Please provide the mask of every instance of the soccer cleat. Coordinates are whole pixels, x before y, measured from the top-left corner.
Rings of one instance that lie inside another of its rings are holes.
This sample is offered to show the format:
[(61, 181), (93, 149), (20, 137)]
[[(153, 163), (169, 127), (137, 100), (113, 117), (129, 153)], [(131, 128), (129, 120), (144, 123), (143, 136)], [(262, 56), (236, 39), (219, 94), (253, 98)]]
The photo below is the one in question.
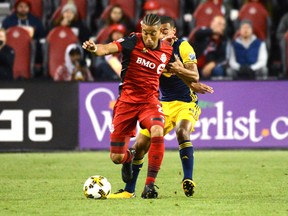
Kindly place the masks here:
[(111, 198), (114, 199), (131, 198), (137, 197), (136, 196), (135, 192), (133, 193), (131, 193), (122, 189), (119, 190), (119, 191), (112, 194), (110, 194), (109, 199)]
[(132, 167), (134, 156), (136, 152), (134, 149), (129, 149), (130, 153), (131, 153), (132, 157), (131, 161), (127, 163), (124, 163), (122, 166), (122, 180), (126, 183), (127, 183), (132, 180), (133, 176), (133, 172)]
[(185, 179), (184, 181), (183, 179), (182, 186), (182, 187), (186, 196), (188, 197), (193, 196), (194, 192), (194, 187), (195, 189), (196, 185), (191, 179)]
[(154, 183), (150, 183), (149, 185), (145, 185), (144, 190), (142, 193), (141, 197), (144, 199), (156, 199), (158, 197), (158, 193), (155, 188), (156, 186), (159, 190), (158, 186), (154, 185)]

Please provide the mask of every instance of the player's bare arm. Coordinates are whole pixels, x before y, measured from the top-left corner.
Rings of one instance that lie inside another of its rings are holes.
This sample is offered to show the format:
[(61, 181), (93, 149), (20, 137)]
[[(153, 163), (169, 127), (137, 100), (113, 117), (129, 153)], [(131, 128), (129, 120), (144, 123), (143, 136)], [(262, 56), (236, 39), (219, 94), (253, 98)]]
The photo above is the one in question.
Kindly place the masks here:
[[(169, 72), (176, 72), (175, 74), (194, 92), (202, 94), (209, 93), (213, 93), (214, 91), (212, 87), (205, 84), (199, 82), (199, 75), (198, 71), (197, 64), (193, 63), (186, 63), (183, 65), (184, 64), (180, 61), (179, 57), (175, 56), (176, 61), (170, 64), (168, 68), (169, 68)], [(178, 74), (177, 72), (178, 70)]]
[(202, 94), (210, 93), (214, 93), (214, 91), (213, 87), (212, 87), (200, 82), (196, 82), (198, 83), (191, 83), (189, 87), (193, 90), (193, 92), (199, 93)]
[(177, 55), (176, 57), (175, 55), (175, 60), (174, 62), (169, 64), (168, 69), (170, 73), (174, 73), (179, 77), (182, 79), (184, 79), (188, 82), (199, 82), (199, 75), (197, 67), (198, 66), (194, 63), (185, 63), (183, 66), (183, 64)]
[[(213, 87), (207, 85), (198, 81), (199, 82), (194, 82), (189, 80), (184, 76), (180, 75), (176, 75), (191, 89), (192, 89), (193, 92), (200, 93), (200, 94), (213, 93), (214, 91)], [(193, 71), (197, 71), (197, 75), (198, 73), (197, 65), (195, 64), (193, 64), (194, 69), (195, 68), (197, 68)], [(184, 65), (189, 68), (192, 64), (190, 63), (188, 64)], [(191, 68), (190, 70), (192, 70)], [(199, 75), (198, 76), (199, 78)]]
[(93, 40), (88, 40), (83, 43), (82, 48), (92, 53), (97, 56), (102, 56), (111, 54), (119, 52), (118, 46), (114, 43), (102, 44), (95, 44)]
[(193, 63), (185, 63), (184, 65), (184, 69), (183, 67), (181, 71), (180, 69), (180, 74), (184, 76), (189, 79), (190, 79), (191, 82), (199, 82), (199, 74), (197, 66), (197, 64)]

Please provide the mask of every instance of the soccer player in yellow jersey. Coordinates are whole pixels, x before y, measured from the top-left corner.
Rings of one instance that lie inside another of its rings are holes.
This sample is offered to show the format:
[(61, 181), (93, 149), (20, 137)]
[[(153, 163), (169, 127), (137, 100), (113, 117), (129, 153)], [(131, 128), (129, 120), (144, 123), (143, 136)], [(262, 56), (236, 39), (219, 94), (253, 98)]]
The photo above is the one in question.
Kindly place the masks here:
[[(160, 78), (161, 103), (165, 116), (165, 120), (164, 135), (168, 133), (174, 128), (175, 128), (177, 138), (179, 146), (179, 152), (184, 175), (182, 182), (182, 187), (186, 196), (189, 197), (193, 195), (195, 186), (196, 186), (193, 180), (193, 164), (194, 166), (193, 146), (190, 140), (190, 132), (194, 130), (194, 126), (198, 119), (201, 112), (201, 108), (197, 105), (198, 99), (196, 92), (201, 93), (213, 93), (213, 89), (209, 86), (198, 82), (199, 78), (196, 56), (194, 50), (188, 42), (184, 40), (175, 38), (176, 30), (174, 19), (164, 16), (161, 19), (161, 32), (163, 37), (168, 41), (170, 41), (173, 48), (173, 53), (177, 56), (178, 66), (172, 65), (167, 72), (162, 74)], [(110, 198), (128, 198), (135, 197), (135, 188), (138, 175), (143, 164), (143, 159), (148, 150), (148, 168), (149, 177), (147, 177), (144, 189), (141, 196), (143, 198), (158, 198), (158, 193), (155, 188), (154, 182), (159, 170), (153, 169), (154, 164), (153, 157), (151, 157), (149, 153), (152, 151), (156, 151), (156, 155), (163, 158), (164, 150), (159, 148), (150, 148), (150, 135), (148, 130), (142, 129), (136, 139), (136, 142), (132, 148), (136, 149), (136, 153), (133, 163), (133, 179), (126, 184), (125, 189), (110, 195)], [(192, 84), (179, 74), (179, 70), (189, 70), (193, 72), (193, 76), (196, 80)], [(178, 72), (176, 76), (173, 72), (177, 70)], [(154, 179), (150, 177), (154, 175)]]

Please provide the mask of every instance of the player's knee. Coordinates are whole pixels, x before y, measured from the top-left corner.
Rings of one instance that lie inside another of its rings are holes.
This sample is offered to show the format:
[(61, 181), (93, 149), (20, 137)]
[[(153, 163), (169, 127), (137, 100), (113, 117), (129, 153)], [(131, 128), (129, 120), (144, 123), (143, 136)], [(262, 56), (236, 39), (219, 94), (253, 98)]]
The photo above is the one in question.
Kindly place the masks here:
[(118, 164), (120, 164), (122, 161), (124, 157), (124, 154), (116, 154), (112, 153), (111, 152), (110, 157), (113, 162), (113, 163)]
[(164, 130), (162, 126), (158, 125), (153, 125), (155, 126), (152, 126), (150, 130), (151, 136), (152, 137), (156, 137), (163, 136), (164, 132)]
[(181, 141), (184, 140), (189, 140), (190, 138), (190, 131), (189, 131), (185, 129), (180, 127), (180, 129), (179, 127), (176, 131), (177, 140), (179, 141), (180, 139)]

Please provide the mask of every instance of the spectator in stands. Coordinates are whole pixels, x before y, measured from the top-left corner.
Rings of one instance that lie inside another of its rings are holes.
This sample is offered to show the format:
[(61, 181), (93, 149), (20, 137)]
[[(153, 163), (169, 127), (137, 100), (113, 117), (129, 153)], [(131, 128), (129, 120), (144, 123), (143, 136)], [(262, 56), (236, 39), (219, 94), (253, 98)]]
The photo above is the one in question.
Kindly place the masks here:
[(73, 3), (69, 2), (63, 6), (61, 10), (61, 14), (59, 17), (52, 21), (52, 28), (58, 26), (63, 26), (70, 27), (75, 34), (77, 36), (81, 43), (82, 43), (90, 38), (90, 33), (88, 29), (81, 20), (78, 19), (78, 14), (76, 5)]
[[(153, 0), (148, 0), (144, 3), (142, 11), (142, 16), (143, 17), (147, 14), (155, 14), (159, 15), (160, 6), (158, 2), (159, 1)], [(136, 26), (136, 30), (137, 32), (141, 32), (141, 24), (142, 18), (141, 18), (138, 22)]]
[(265, 42), (257, 38), (253, 33), (253, 27), (251, 21), (247, 20), (243, 20), (240, 25), (239, 35), (232, 43), (229, 61), (230, 68), (227, 69), (227, 75), (237, 79), (255, 79), (256, 77), (260, 78), (264, 78), (267, 76), (268, 70), (266, 66), (268, 58), (268, 53), (267, 48)]
[(234, 22), (236, 18), (235, 16), (234, 20), (230, 19), (232, 18), (231, 15), (230, 17), (233, 6), (234, 5), (232, 5), (234, 1), (228, 0), (209, 0), (213, 3), (220, 8), (221, 11), (226, 20), (226, 24), (225, 35), (231, 38), (234, 34), (235, 33), (234, 29), (234, 25), (233, 20)]
[(45, 31), (41, 21), (30, 13), (32, 5), (31, 4), (29, 0), (17, 0), (14, 6), (14, 10), (11, 15), (7, 17), (3, 20), (2, 27), (5, 29), (7, 29), (14, 26), (20, 26), (27, 30), (31, 36), (32, 38), (36, 40), (36, 57), (35, 62), (41, 64), (42, 64), (42, 51), (41, 47), (40, 40), (45, 37)]
[(14, 6), (14, 12), (9, 16), (4, 19), (2, 25), (3, 28), (8, 29), (9, 27), (18, 26), (25, 28), (34, 39), (38, 40), (45, 37), (45, 33), (44, 28), (41, 21), (30, 13), (32, 5), (31, 4), (29, 0), (17, 0)]
[(13, 68), (15, 55), (14, 51), (10, 46), (6, 45), (6, 32), (5, 30), (0, 28), (0, 80), (13, 80)]
[(221, 77), (225, 76), (226, 58), (226, 52), (227, 40), (224, 34), (226, 23), (224, 16), (215, 16), (211, 22), (210, 27), (205, 27), (201, 28), (195, 32), (195, 39), (193, 45), (197, 56), (198, 64), (198, 68), (202, 79), (209, 79), (212, 77)]
[(75, 80), (82, 81), (93, 81), (93, 78), (89, 69), (87, 68), (86, 63), (84, 59), (83, 49), (77, 44), (71, 44), (66, 48), (65, 55), (65, 63), (62, 65), (58, 66), (54, 78), (55, 81), (71, 81)]
[[(122, 67), (121, 62), (121, 54), (117, 53), (115, 54), (102, 57), (102, 61), (96, 69), (94, 76), (96, 80), (103, 80), (107, 81), (120, 80), (120, 75)], [(108, 40), (107, 43), (118, 40), (119, 39), (124, 37), (126, 33), (126, 31), (125, 26), (124, 26), (120, 24), (115, 24), (111, 26), (111, 32)]]
[(121, 6), (116, 4), (116, 5), (111, 6), (110, 10), (109, 10), (107, 19), (103, 20), (100, 20), (99, 25), (99, 30), (104, 27), (106, 26), (110, 26), (116, 24), (123, 24), (129, 33), (133, 32), (135, 28), (134, 28), (132, 23), (130, 19), (125, 14)]

